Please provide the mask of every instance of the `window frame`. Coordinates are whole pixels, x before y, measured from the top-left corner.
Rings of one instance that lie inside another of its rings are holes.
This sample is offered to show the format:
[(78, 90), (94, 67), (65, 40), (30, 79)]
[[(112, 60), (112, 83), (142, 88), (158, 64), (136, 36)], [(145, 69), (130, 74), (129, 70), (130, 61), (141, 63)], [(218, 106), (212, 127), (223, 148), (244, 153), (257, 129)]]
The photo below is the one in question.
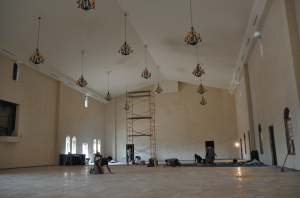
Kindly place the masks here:
[[(291, 145), (290, 139), (291, 139), (292, 136), (293, 138), (292, 127), (292, 122), (291, 122), (292, 120), (290, 114), (290, 110), (287, 108), (285, 108), (284, 112), (284, 116), (285, 132), (287, 146), (287, 150), (289, 155), (293, 155), (297, 154), (295, 152), (295, 146), (293, 142), (293, 144), (291, 148), (292, 149), (289, 149)], [(292, 134), (289, 133), (291, 132)], [(290, 125), (289, 123), (290, 121)]]

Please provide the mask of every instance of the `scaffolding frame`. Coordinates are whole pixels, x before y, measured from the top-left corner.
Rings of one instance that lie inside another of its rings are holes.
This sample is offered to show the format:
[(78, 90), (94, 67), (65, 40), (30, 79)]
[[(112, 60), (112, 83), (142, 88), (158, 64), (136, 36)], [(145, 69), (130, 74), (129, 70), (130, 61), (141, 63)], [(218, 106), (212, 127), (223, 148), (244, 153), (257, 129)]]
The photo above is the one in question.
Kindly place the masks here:
[[(138, 148), (134, 146), (134, 154), (142, 153), (150, 155), (152, 157), (156, 157), (156, 148), (155, 125), (155, 99), (153, 91), (147, 90), (149, 91), (144, 91), (126, 92), (126, 102), (129, 106), (129, 108), (126, 112), (126, 145), (134, 145), (134, 138), (141, 137), (149, 137), (150, 143), (149, 147), (142, 148)], [(134, 124), (140, 120), (145, 120), (149, 120), (149, 127), (148, 127), (141, 131), (134, 131)], [(135, 106), (142, 103), (149, 106), (148, 110), (140, 114), (134, 113)]]

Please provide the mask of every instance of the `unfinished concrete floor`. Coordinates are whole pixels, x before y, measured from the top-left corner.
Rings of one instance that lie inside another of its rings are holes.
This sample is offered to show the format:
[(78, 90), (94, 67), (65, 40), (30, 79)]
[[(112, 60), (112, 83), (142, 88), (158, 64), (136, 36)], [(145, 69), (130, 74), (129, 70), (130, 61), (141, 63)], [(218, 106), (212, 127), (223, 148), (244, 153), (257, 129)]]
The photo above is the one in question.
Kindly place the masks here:
[[(194, 197), (266, 197), (272, 198), (279, 197), (300, 198), (300, 172), (296, 171), (288, 170), (284, 173), (280, 172), (280, 168), (260, 167), (249, 168), (227, 167), (223, 168), (185, 167), (164, 167), (160, 165), (156, 167), (118, 165), (114, 165), (110, 167), (114, 174), (109, 174), (105, 167), (106, 174), (102, 175), (90, 175), (89, 170), (93, 166), (55, 166), (43, 167), (0, 170), (0, 197), (10, 198), (33, 197), (107, 197)], [(256, 176), (263, 175), (266, 177), (236, 177), (239, 176)], [(276, 177), (266, 176), (267, 175), (281, 175)]]

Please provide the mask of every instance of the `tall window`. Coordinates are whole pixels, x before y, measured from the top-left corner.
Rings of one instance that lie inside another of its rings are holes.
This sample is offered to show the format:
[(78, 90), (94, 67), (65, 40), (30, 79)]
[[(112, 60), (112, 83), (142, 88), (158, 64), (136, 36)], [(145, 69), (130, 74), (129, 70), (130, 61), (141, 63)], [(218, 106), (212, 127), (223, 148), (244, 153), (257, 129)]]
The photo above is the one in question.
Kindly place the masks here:
[(247, 154), (246, 143), (246, 137), (244, 132), (244, 142), (245, 150), (245, 154)]
[(70, 136), (67, 136), (66, 139), (66, 145), (65, 152), (67, 155), (70, 151)]
[(263, 154), (264, 154), (263, 147), (263, 139), (261, 127), (260, 123), (258, 128), (259, 132), (259, 137), (260, 149), (260, 153)]
[(73, 136), (72, 141), (72, 153), (75, 154), (76, 152), (76, 138), (77, 137)]
[(96, 145), (97, 147), (96, 143), (97, 145), (96, 139), (94, 139), (93, 144), (93, 154), (97, 153), (96, 152)]
[(88, 98), (89, 97), (85, 96), (85, 107), (88, 107)]
[(250, 131), (248, 131), (248, 135), (249, 145), (250, 152), (249, 150), (250, 154), (252, 149), (251, 148), (251, 144)]
[(263, 55), (263, 48), (262, 37), (260, 33), (259, 35), (259, 40), (260, 46), (261, 58)]
[(289, 154), (295, 155), (295, 151), (294, 144), (291, 146), (292, 141), (291, 140), (292, 137), (293, 139), (292, 124), (290, 112), (288, 108), (287, 107), (284, 111), (284, 116), (285, 126), (286, 134), (287, 148), (289, 152)]
[(98, 143), (98, 150), (97, 150), (101, 155), (101, 142), (99, 138)]

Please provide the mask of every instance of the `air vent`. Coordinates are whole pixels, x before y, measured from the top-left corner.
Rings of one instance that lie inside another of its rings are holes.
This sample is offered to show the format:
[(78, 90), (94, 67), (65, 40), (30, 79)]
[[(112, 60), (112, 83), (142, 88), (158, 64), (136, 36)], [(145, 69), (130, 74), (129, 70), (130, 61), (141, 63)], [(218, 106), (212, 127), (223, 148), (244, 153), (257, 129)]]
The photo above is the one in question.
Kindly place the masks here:
[(257, 22), (258, 15), (256, 15), (253, 25), (254, 27), (256, 24), (256, 20)]
[(75, 85), (69, 82), (67, 83), (73, 86)]
[(248, 46), (250, 39), (251, 38), (248, 38), (247, 45)]
[(86, 90), (82, 89), (82, 91), (87, 92)]
[(40, 67), (34, 64), (30, 63), (29, 64), (31, 65), (39, 69), (40, 69)]
[(57, 78), (60, 78), (54, 74), (51, 73), (51, 75)]
[(243, 61), (244, 58), (244, 53), (242, 59)]
[(2, 48), (1, 49), (1, 50), (13, 56), (16, 56), (14, 54)]
[(93, 95), (95, 97), (99, 97), (97, 95)]

